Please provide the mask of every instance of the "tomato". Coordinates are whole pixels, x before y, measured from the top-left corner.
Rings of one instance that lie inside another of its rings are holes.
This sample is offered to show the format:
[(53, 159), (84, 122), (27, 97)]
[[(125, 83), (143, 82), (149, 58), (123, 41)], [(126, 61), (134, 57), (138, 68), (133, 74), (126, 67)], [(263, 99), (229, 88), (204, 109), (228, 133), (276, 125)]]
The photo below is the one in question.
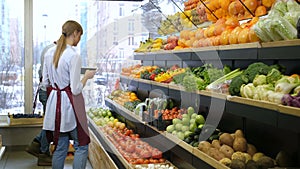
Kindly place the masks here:
[(132, 164), (136, 164), (136, 160), (132, 158), (130, 160), (129, 158), (129, 163)]
[(153, 159), (153, 163), (159, 163), (159, 160), (155, 159)]
[(144, 164), (149, 164), (150, 161), (148, 159), (144, 159), (143, 165)]
[(144, 164), (144, 159), (143, 158), (140, 158), (136, 159), (136, 164)]
[(159, 159), (159, 163), (164, 163), (166, 160), (167, 159), (161, 158)]
[(157, 159), (162, 158), (162, 152), (158, 150), (154, 150), (153, 152), (152, 150), (152, 158), (153, 158)]
[(133, 144), (129, 144), (128, 146), (127, 144), (126, 151), (131, 153), (135, 151), (135, 145)]
[(151, 157), (152, 153), (151, 155), (151, 152), (144, 149), (145, 150), (142, 150), (140, 154), (142, 158), (147, 158)]

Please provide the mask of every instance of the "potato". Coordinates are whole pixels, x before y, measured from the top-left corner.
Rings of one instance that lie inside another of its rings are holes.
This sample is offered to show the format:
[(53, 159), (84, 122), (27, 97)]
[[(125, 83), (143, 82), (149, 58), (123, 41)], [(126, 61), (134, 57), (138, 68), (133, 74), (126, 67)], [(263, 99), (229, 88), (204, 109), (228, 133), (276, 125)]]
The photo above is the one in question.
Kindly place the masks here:
[(219, 151), (223, 153), (226, 157), (230, 159), (232, 155), (234, 152), (234, 150), (229, 146), (225, 144), (224, 144), (220, 147)]
[(224, 158), (219, 161), (219, 162), (224, 165), (230, 167), (231, 163), (231, 159), (227, 158)]
[(257, 163), (252, 160), (249, 160), (246, 164), (246, 169), (258, 169), (259, 168), (257, 164)]
[(251, 144), (247, 144), (247, 153), (251, 155), (252, 157), (257, 151), (257, 150), (255, 146)]
[(231, 157), (232, 160), (240, 160), (245, 163), (246, 161), (246, 157), (245, 157), (243, 152), (234, 152)]
[(208, 150), (212, 147), (210, 143), (207, 141), (201, 141), (198, 145), (198, 149), (203, 152), (207, 154)]
[(227, 133), (223, 133), (222, 135), (221, 133), (219, 140), (221, 144), (225, 144), (231, 147), (233, 146), (233, 144), (234, 138), (230, 135), (232, 134)]
[(290, 155), (289, 153), (288, 155), (288, 153), (284, 151), (280, 151), (276, 156), (276, 158), (275, 158), (278, 165), (278, 166), (283, 167), (293, 166), (296, 164), (293, 164), (293, 161)]
[(246, 163), (253, 158), (252, 157), (251, 155), (247, 153), (243, 153), (245, 157), (246, 160), (245, 161)]
[(264, 157), (259, 158), (256, 162), (260, 168), (264, 169), (273, 168), (275, 166), (274, 163), (273, 159), (267, 156), (262, 156)]
[(236, 151), (246, 152), (247, 148), (247, 142), (245, 138), (241, 137), (236, 137), (234, 140), (233, 145), (233, 149)]
[(210, 148), (208, 151), (208, 155), (215, 159), (219, 161), (224, 158), (225, 158), (225, 155), (217, 149), (215, 148)]
[(259, 152), (255, 153), (252, 157), (253, 161), (255, 161), (255, 162), (259, 160), (261, 157), (265, 156), (263, 153)]
[(215, 148), (220, 149), (221, 145), (219, 140), (213, 140), (212, 142), (212, 146)]
[(244, 137), (243, 131), (239, 129), (235, 131), (235, 137)]
[(233, 159), (235, 160), (232, 160), (230, 167), (232, 169), (245, 169), (245, 163), (242, 161), (237, 159)]

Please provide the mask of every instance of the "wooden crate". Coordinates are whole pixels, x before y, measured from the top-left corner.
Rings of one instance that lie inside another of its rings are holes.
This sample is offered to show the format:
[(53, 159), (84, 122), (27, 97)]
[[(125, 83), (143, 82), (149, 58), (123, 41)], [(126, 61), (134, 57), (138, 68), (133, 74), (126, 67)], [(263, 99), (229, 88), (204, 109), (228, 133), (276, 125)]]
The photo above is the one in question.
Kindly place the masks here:
[(43, 119), (45, 118), (13, 118), (11, 114), (9, 120), (10, 120), (9, 124), (10, 126), (19, 125), (30, 125), (43, 124)]

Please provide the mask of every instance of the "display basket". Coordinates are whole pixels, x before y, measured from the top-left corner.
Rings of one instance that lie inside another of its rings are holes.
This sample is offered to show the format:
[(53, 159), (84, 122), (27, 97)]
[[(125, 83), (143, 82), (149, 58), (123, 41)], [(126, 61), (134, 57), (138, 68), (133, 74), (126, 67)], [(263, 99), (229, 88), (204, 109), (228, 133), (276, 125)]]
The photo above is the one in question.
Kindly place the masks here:
[(44, 120), (43, 116), (35, 118), (13, 118), (13, 115), (8, 115), (9, 117), (9, 124), (10, 126), (21, 125), (34, 125), (43, 124), (43, 118)]

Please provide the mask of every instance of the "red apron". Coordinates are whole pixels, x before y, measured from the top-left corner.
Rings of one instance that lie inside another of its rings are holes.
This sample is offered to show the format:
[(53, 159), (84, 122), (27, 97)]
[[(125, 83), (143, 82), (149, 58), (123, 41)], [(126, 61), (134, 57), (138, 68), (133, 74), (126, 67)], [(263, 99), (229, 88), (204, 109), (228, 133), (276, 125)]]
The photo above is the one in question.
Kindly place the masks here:
[(85, 108), (84, 99), (82, 93), (76, 96), (72, 94), (70, 86), (68, 86), (63, 89), (59, 89), (57, 85), (55, 83), (56, 87), (56, 88), (52, 87), (48, 87), (47, 91), (49, 95), (52, 90), (56, 90), (57, 92), (56, 114), (55, 123), (55, 129), (54, 133), (51, 131), (47, 131), (47, 137), (49, 142), (53, 141), (53, 144), (56, 145), (58, 144), (59, 135), (60, 133), (61, 113), (61, 91), (65, 91), (67, 94), (74, 111), (76, 119), (78, 136), (79, 145), (82, 146), (86, 145), (90, 143), (90, 139), (89, 134), (87, 120)]

